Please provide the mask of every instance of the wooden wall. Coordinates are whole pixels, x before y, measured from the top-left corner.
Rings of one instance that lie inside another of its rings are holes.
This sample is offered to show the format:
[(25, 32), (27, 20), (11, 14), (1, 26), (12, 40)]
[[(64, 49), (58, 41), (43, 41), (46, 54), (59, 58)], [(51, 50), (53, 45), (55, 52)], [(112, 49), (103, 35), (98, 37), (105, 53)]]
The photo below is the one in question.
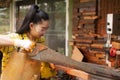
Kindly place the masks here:
[(106, 27), (106, 17), (108, 13), (119, 14), (120, 14), (120, 0), (98, 0), (99, 4), (98, 2), (98, 10), (99, 8), (98, 12), (99, 10), (98, 15), (100, 18), (98, 20), (97, 29), (97, 33), (102, 34), (102, 35), (106, 34), (106, 29), (105, 31)]

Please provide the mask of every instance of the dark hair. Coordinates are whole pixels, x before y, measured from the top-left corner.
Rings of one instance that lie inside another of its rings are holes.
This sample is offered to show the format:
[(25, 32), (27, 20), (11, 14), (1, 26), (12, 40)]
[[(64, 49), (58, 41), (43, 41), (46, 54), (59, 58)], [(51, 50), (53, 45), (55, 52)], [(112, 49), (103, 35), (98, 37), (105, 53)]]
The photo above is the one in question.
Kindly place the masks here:
[(47, 13), (40, 9), (39, 8), (37, 5), (32, 5), (28, 12), (27, 13), (20, 28), (16, 31), (16, 33), (21, 34), (25, 33), (29, 31), (30, 31), (29, 23), (30, 24), (32, 22), (36, 24), (42, 21), (43, 20), (49, 20), (49, 17)]

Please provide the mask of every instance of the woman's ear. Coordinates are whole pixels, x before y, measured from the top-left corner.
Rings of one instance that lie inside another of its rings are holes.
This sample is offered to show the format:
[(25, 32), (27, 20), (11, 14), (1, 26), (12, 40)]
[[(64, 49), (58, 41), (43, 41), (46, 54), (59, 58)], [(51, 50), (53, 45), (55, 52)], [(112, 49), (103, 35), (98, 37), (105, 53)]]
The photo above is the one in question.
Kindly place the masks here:
[(32, 22), (29, 24), (30, 29), (32, 29), (34, 25)]

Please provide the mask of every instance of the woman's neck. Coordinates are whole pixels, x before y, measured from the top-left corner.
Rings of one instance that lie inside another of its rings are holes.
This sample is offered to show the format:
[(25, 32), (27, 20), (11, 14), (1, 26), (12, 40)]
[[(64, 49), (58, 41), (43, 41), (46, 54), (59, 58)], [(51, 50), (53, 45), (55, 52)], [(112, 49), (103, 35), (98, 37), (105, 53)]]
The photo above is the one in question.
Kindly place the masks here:
[(34, 38), (29, 32), (25, 34), (27, 35), (27, 36), (30, 40), (35, 42), (36, 40), (35, 36)]

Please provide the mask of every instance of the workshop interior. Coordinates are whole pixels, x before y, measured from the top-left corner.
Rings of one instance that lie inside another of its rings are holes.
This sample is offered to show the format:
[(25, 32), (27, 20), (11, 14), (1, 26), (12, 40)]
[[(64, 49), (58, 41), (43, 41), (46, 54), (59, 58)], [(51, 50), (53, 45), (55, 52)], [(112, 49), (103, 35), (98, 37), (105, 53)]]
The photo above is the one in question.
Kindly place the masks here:
[[(120, 0), (0, 0), (0, 34), (6, 34), (14, 32), (20, 27), (26, 13), (30, 7), (30, 5), (36, 4), (38, 6), (49, 14), (50, 22), (49, 28), (44, 36), (46, 41), (46, 44), (49, 48), (46, 50), (41, 51), (39, 56), (38, 54), (38, 56), (41, 60), (42, 61), (47, 61), (47, 62), (55, 64), (58, 68), (56, 77), (55, 77), (49, 80), (120, 80)], [(0, 58), (2, 61), (2, 54), (0, 51)], [(1, 79), (4, 80), (10, 80), (8, 79)], [(19, 80), (21, 79), (16, 79)], [(29, 79), (24, 79), (27, 80)], [(39, 79), (34, 79), (37, 80)]]

